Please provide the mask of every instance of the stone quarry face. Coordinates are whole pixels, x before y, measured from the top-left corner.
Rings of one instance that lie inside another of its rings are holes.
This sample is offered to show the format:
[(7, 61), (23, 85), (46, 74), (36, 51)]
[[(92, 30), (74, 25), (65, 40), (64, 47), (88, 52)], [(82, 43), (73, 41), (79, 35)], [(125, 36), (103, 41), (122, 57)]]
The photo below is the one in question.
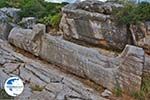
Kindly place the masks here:
[(62, 30), (66, 39), (74, 39), (78, 41), (83, 41), (90, 44), (94, 44), (99, 46), (101, 47), (103, 46), (110, 49), (118, 49), (122, 50), (128, 42), (130, 44), (128, 41), (129, 37), (128, 38), (127, 30), (125, 25), (116, 25), (115, 21), (112, 18), (112, 12), (114, 8), (118, 8), (123, 7), (122, 5), (113, 3), (103, 3), (98, 1), (94, 1), (90, 0), (91, 1), (86, 1), (78, 3), (68, 5), (63, 8), (62, 13), (63, 11), (63, 16), (60, 25), (60, 27)]
[[(54, 68), (54, 65), (48, 64), (42, 61), (40, 61), (35, 58), (34, 59), (32, 58), (27, 57), (22, 54), (18, 53), (15, 52), (7, 42), (0, 39), (0, 81), (2, 86), (4, 85), (5, 81), (9, 78), (13, 76), (17, 76), (21, 78), (23, 80), (25, 88), (22, 94), (16, 97), (15, 96), (15, 100), (34, 100), (32, 99), (39, 100), (66, 100), (64, 99), (71, 100), (76, 100), (74, 99), (83, 100), (108, 100), (102, 97), (96, 92), (93, 89), (86, 86), (81, 82), (75, 78), (66, 74)], [(40, 89), (36, 88), (37, 85)], [(1, 96), (0, 99), (3, 99)], [(0, 88), (1, 90), (3, 87)]]
[[(141, 76), (144, 65), (144, 50), (141, 48), (136, 47), (127, 45), (125, 49), (121, 55), (117, 57), (108, 57), (101, 54), (95, 49), (94, 48), (90, 48), (78, 45), (65, 40), (61, 37), (57, 36), (51, 36), (48, 34), (43, 34), (39, 35), (39, 31), (43, 32), (43, 28), (39, 26), (36, 32), (34, 27), (33, 30), (25, 29), (17, 29), (15, 28), (11, 31), (8, 39), (10, 43), (33, 54), (40, 57), (45, 60), (51, 63), (61, 66), (61, 68), (81, 77), (86, 78), (93, 81), (98, 84), (103, 86), (111, 90), (112, 90), (117, 87), (119, 83), (119, 87), (124, 91), (128, 91), (132, 90), (139, 91), (140, 89), (142, 78)], [(34, 44), (37, 48), (35, 49)], [(128, 87), (130, 88), (125, 88)]]
[[(11, 76), (16, 75), (22, 78), (25, 83), (25, 90), (22, 95), (17, 98), (20, 99), (36, 99), (65, 100), (63, 99), (72, 100), (76, 99), (83, 100), (108, 100), (103, 98), (96, 92), (92, 89), (87, 87), (80, 82), (74, 77), (78, 77), (89, 80), (105, 88), (107, 88), (102, 95), (106, 96), (111, 95), (111, 91), (107, 91), (107, 89), (112, 91), (119, 88), (124, 92), (128, 93), (133, 91), (140, 91), (142, 83), (143, 73), (147, 73), (150, 74), (150, 56), (145, 55), (143, 48), (150, 52), (149, 45), (150, 44), (149, 29), (150, 23), (148, 21), (140, 26), (136, 26), (132, 27), (135, 34), (137, 42), (139, 47), (131, 45), (125, 45), (127, 44), (131, 44), (130, 39), (128, 35), (127, 29), (125, 25), (118, 26), (113, 20), (111, 15), (114, 8), (119, 8), (123, 6), (115, 3), (104, 3), (99, 1), (93, 0), (87, 0), (87, 1), (71, 4), (70, 4), (63, 8), (63, 14), (60, 25), (60, 29), (63, 31), (63, 36), (52, 36), (45, 32), (45, 25), (41, 24), (35, 24), (35, 19), (31, 17), (23, 19), (22, 22), (25, 28), (18, 27), (12, 28), (10, 32), (5, 32), (9, 34), (2, 34), (7, 36), (9, 41), (0, 40), (0, 81), (4, 83), (5, 79)], [(75, 40), (75, 42), (84, 42), (88, 44), (93, 44), (98, 46), (96, 47), (103, 47), (111, 49), (116, 49), (123, 50), (122, 53), (115, 57), (103, 55), (103, 53), (97, 48), (91, 47), (87, 47), (67, 40)], [(8, 16), (0, 10), (0, 21), (2, 18), (2, 22), (0, 25), (0, 33), (4, 33), (8, 28), (6, 24)], [(40, 58), (34, 58), (26, 57), (26, 54), (23, 55), (14, 51), (14, 47), (10, 46), (8, 42), (14, 46), (24, 50)], [(39, 92), (33, 92), (32, 85), (38, 85), (44, 88)], [(10, 13), (11, 10), (1, 9), (11, 15), (15, 15), (14, 13)], [(57, 69), (62, 69), (67, 72), (66, 74), (60, 72), (63, 71)], [(70, 77), (68, 73), (73, 74), (73, 77)], [(47, 62), (52, 63), (48, 64)]]
[[(82, 43), (90, 45), (92, 46), (96, 46), (94, 45), (101, 47), (114, 50), (122, 50), (125, 48), (126, 44), (130, 44), (139, 46), (145, 49), (147, 53), (150, 53), (150, 30), (150, 22), (148, 21), (142, 23), (138, 25), (133, 25), (129, 28), (125, 25), (118, 25), (114, 18), (113, 14), (112, 14), (114, 9), (118, 9), (123, 7), (122, 5), (115, 3), (109, 2), (105, 3), (98, 1), (87, 0), (85, 1), (76, 3), (65, 6), (62, 10), (63, 16), (61, 20), (60, 27), (63, 33), (65, 39), (72, 41), (72, 40), (77, 43), (80, 42), (84, 42)], [(130, 29), (132, 29), (135, 36), (135, 40), (134, 40)], [(135, 41), (136, 43), (133, 42)]]
[(141, 81), (142, 79), (141, 77), (144, 65), (144, 50), (141, 48), (136, 47), (127, 45), (121, 55), (115, 58), (111, 57), (111, 58), (100, 54), (98, 51), (93, 49), (80, 46), (73, 43), (68, 42), (60, 38), (44, 35), (42, 41), (43, 41), (42, 46), (42, 48), (40, 53), (40, 57), (50, 62), (55, 63), (59, 65), (63, 65), (62, 68), (81, 77), (87, 78), (111, 90), (112, 90), (117, 87), (117, 83), (123, 91), (130, 91), (133, 89), (136, 91), (140, 90)]

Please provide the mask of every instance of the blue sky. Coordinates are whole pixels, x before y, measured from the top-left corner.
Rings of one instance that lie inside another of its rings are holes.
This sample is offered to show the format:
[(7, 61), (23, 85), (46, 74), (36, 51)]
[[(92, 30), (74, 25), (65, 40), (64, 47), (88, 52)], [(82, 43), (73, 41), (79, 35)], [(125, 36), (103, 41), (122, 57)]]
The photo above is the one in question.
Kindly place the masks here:
[[(44, 0), (46, 1), (59, 3), (63, 2), (67, 2), (72, 3), (76, 1), (77, 0)], [(98, 0), (101, 1), (107, 1), (105, 0)], [(82, 1), (84, 0), (80, 0)]]

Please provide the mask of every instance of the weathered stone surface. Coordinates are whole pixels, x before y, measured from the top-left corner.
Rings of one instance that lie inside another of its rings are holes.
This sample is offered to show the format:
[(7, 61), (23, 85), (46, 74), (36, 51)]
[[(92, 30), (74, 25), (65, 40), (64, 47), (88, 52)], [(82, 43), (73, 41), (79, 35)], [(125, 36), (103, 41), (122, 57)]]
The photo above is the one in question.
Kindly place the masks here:
[[(52, 65), (36, 59), (37, 58), (32, 58), (26, 57), (21, 54), (14, 52), (13, 49), (9, 48), (4, 42), (0, 41), (0, 58), (4, 60), (2, 64), (0, 64), (0, 81), (2, 84), (3, 87), (4, 83), (8, 77), (16, 75), (20, 77), (23, 81), (25, 85), (25, 88), (22, 94), (17, 97), (14, 98), (14, 100), (34, 100), (32, 99), (41, 100), (67, 100), (92, 100), (107, 100), (99, 95), (98, 92), (92, 92), (95, 91), (91, 88), (88, 88), (87, 90), (87, 86), (72, 76), (62, 72), (54, 67), (57, 67)], [(18, 69), (19, 73), (15, 74), (11, 72), (15, 70)], [(42, 92), (40, 88), (40, 91), (38, 86), (42, 87)], [(1, 84), (0, 87), (1, 89)], [(36, 86), (38, 87), (33, 87)]]
[(125, 49), (121, 55), (115, 58), (111, 58), (106, 56), (101, 55), (99, 52), (91, 48), (88, 48), (74, 44), (75, 43), (68, 42), (64, 40), (59, 37), (55, 37), (47, 35), (44, 35), (42, 41), (43, 41), (42, 46), (41, 52), (40, 53), (40, 57), (50, 62), (63, 66), (62, 68), (66, 70), (71, 71), (70, 72), (82, 77), (85, 77), (96, 82), (96, 83), (104, 86), (111, 90), (115, 88), (118, 83), (118, 81), (120, 86), (123, 90), (127, 90), (128, 88), (127, 88), (128, 86), (130, 91), (130, 89), (139, 90), (141, 85), (141, 77), (143, 68), (144, 58), (144, 52), (142, 48), (140, 48), (132, 46), (127, 45)]
[(150, 35), (150, 21), (146, 21), (148, 22), (145, 22), (147, 31), (147, 34)]
[(31, 89), (29, 84), (25, 84), (23, 93), (14, 99), (15, 100), (27, 100), (33, 95), (32, 90), (33, 89)]
[(138, 39), (137, 38), (135, 39), (139, 42), (137, 43), (138, 45), (139, 46), (145, 49), (145, 50), (149, 55), (150, 53), (150, 22), (145, 22), (145, 25), (144, 23), (138, 27), (137, 27), (134, 29), (133, 30), (135, 34), (140, 34), (137, 36), (142, 35), (142, 38)]
[(102, 100), (104, 99), (98, 96), (100, 94), (98, 94), (90, 88), (89, 87), (85, 87), (80, 81), (73, 81), (73, 78), (68, 78), (70, 79), (67, 78), (63, 78), (65, 79), (61, 82), (66, 85), (70, 88), (75, 91), (82, 96), (81, 99), (82, 100), (83, 98), (89, 100), (87, 99), (98, 100)]
[(1, 23), (0, 21), (0, 36), (1, 34), (0, 38), (3, 39), (7, 39), (9, 34), (9, 33), (13, 27), (11, 24), (5, 23)]
[(112, 94), (112, 92), (106, 89), (101, 95), (104, 97), (110, 97)]
[(19, 21), (19, 17), (18, 13), (20, 12), (20, 9), (12, 8), (1, 8), (0, 11), (0, 38), (5, 39), (7, 39), (10, 31), (11, 31), (12, 28), (16, 26), (17, 25), (13, 24)]
[(5, 69), (0, 68), (0, 89), (1, 89), (5, 88), (3, 87), (5, 82), (9, 77), (8, 74), (6, 74), (3, 70)]
[[(43, 100), (41, 99), (48, 100), (58, 100), (56, 99), (55, 99), (55, 95), (53, 93), (46, 91), (41, 91), (43, 92), (38, 92), (32, 95), (29, 100)], [(64, 99), (62, 97), (62, 99), (62, 100)], [(60, 100), (61, 100), (61, 99), (60, 99)]]
[(144, 73), (149, 74), (150, 77), (150, 56), (148, 55), (146, 55), (145, 58), (144, 71)]
[(28, 29), (32, 29), (32, 28), (36, 23), (36, 18), (34, 17), (25, 17), (27, 18), (23, 18), (21, 22), (20, 21), (21, 26)]
[[(145, 56), (144, 55), (144, 50), (141, 48), (140, 48), (133, 46), (132, 47), (128, 45), (122, 53), (120, 57), (122, 58), (122, 62), (119, 68), (118, 75), (116, 78), (118, 79), (117, 83), (119, 87), (124, 88), (127, 92), (130, 91), (134, 90), (135, 91), (140, 90), (140, 84), (142, 84), (142, 75), (144, 67)], [(130, 89), (133, 88), (135, 89)]]
[(15, 8), (10, 8), (4, 7), (6, 8), (1, 8), (0, 11), (4, 12), (5, 14), (12, 18), (13, 22), (18, 22), (19, 18), (19, 14), (18, 13), (22, 10)]
[[(111, 90), (115, 88), (118, 84), (123, 90), (127, 90), (127, 91), (131, 89), (138, 90), (140, 89), (141, 83), (142, 77), (141, 79), (142, 72), (144, 65), (144, 53), (143, 49), (137, 47), (131, 46), (128, 45), (120, 56), (116, 57), (108, 57), (101, 54), (95, 49), (93, 48), (89, 48), (78, 45), (64, 40), (60, 37), (51, 36), (47, 34), (44, 34), (43, 27), (39, 29), (38, 25), (34, 27), (33, 26), (33, 30), (29, 29), (22, 29), (14, 28), (11, 32), (9, 36), (9, 41), (16, 46), (28, 51), (37, 56), (39, 56), (49, 62), (54, 63), (58, 65), (63, 66), (62, 68), (68, 71), (81, 77), (87, 78)], [(38, 73), (34, 67), (34, 66), (29, 65), (31, 66), (25, 68), (29, 70), (36, 75), (45, 82), (50, 82), (49, 78), (42, 75), (45, 72), (39, 73)], [(48, 75), (49, 77), (52, 75)], [(130, 88), (125, 88), (128, 87)]]
[(26, 69), (22, 68), (20, 68), (20, 75), (19, 75), (22, 79), (31, 83), (32, 84), (38, 84), (40, 86), (44, 86), (47, 84), (32, 73), (32, 72)]
[(120, 4), (118, 4), (111, 2), (106, 2), (106, 3), (96, 0), (85, 0), (87, 1), (79, 2), (77, 8), (77, 9), (81, 9), (92, 12), (102, 13), (107, 14), (111, 14), (114, 8), (119, 8), (124, 7)]
[(40, 48), (41, 44), (40, 46), (41, 42), (41, 37), (45, 32), (45, 25), (39, 24), (36, 25), (35, 26), (34, 24), (33, 29), (25, 29), (19, 28), (17, 27), (12, 29), (8, 38), (9, 42), (13, 44), (18, 47), (30, 52), (37, 56), (38, 56), (39, 52), (41, 47)]
[(122, 50), (128, 42), (130, 45), (130, 41), (127, 40), (130, 39), (128, 36), (127, 30), (125, 25), (117, 25), (111, 16), (111, 15), (113, 8), (118, 8), (122, 7), (122, 5), (108, 2), (109, 3), (103, 3), (99, 1), (93, 0), (95, 1), (89, 0), (86, 1), (82, 2), (68, 5), (63, 8), (62, 13), (63, 11), (63, 16), (61, 20), (60, 27), (60, 28), (63, 32), (66, 39), (72, 39), (78, 41), (82, 41), (90, 44), (94, 44), (100, 46), (104, 46), (105, 48), (114, 49), (120, 49)]
[(2, 66), (6, 69), (3, 70), (7, 73), (11, 73), (15, 71), (15, 70), (19, 68), (20, 64), (21, 63), (7, 63)]

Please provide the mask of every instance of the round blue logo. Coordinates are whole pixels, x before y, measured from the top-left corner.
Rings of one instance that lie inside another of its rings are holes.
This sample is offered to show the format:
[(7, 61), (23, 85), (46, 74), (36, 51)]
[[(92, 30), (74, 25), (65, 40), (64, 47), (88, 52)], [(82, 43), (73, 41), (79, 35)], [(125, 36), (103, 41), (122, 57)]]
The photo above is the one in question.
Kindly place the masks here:
[(23, 81), (18, 77), (11, 77), (7, 79), (4, 85), (4, 88), (7, 94), (14, 97), (19, 95), (23, 92), (24, 88)]

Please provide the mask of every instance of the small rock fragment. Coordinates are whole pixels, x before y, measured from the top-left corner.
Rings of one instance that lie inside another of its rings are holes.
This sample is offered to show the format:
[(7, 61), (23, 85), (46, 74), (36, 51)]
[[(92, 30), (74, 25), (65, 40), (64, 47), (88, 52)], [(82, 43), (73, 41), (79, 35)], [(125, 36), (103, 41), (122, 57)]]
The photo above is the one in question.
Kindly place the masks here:
[(103, 91), (101, 95), (104, 97), (110, 97), (112, 94), (112, 92), (106, 89), (105, 88), (104, 93)]

